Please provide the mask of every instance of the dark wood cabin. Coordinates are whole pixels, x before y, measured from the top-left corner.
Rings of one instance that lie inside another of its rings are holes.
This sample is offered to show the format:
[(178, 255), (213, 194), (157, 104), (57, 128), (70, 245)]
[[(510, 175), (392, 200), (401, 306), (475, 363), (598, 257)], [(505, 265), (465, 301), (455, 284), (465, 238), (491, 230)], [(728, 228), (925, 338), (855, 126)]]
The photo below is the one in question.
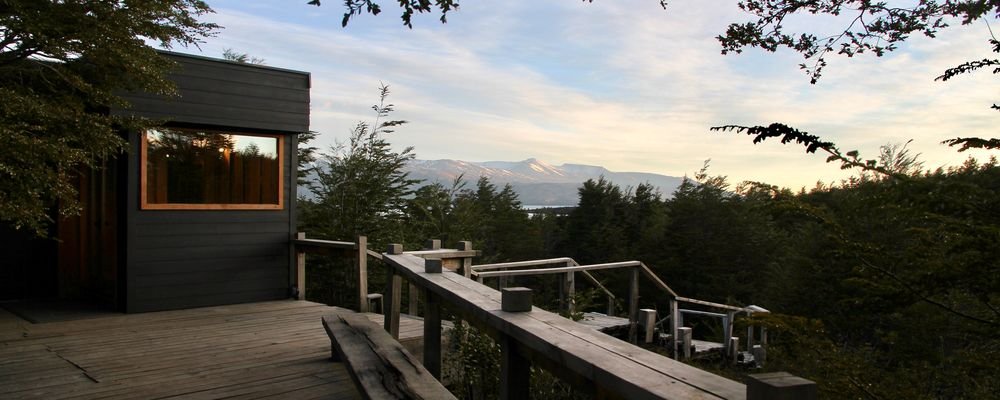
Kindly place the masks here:
[(181, 96), (170, 98), (138, 93), (123, 95), (133, 106), (109, 111), (114, 114), (139, 116), (164, 121), (162, 127), (144, 132), (126, 132), (130, 151), (105, 164), (105, 168), (84, 173), (76, 179), (84, 209), (80, 217), (58, 220), (52, 233), (59, 241), (34, 239), (1, 227), (0, 242), (9, 256), (0, 269), (0, 300), (54, 298), (95, 303), (118, 311), (139, 312), (260, 301), (287, 298), (294, 283), (294, 258), (289, 241), (295, 229), (296, 134), (309, 130), (310, 77), (308, 73), (162, 51), (161, 55), (179, 64), (171, 76)]

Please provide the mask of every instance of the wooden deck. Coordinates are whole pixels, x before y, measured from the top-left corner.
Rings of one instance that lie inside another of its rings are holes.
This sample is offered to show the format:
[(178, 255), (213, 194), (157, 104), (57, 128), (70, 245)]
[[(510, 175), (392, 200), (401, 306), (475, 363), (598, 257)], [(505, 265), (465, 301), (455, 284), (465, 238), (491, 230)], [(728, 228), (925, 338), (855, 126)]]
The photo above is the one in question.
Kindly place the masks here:
[(145, 399), (181, 398), (190, 399), (230, 398), (235, 399), (286, 398), (307, 399), (319, 398), (340, 399), (360, 398), (343, 364), (330, 361), (330, 343), (321, 323), (321, 316), (330, 309), (325, 305), (303, 301), (268, 302), (141, 314), (119, 315), (78, 321), (30, 324), (0, 309), (0, 399), (68, 399), (72, 398)]

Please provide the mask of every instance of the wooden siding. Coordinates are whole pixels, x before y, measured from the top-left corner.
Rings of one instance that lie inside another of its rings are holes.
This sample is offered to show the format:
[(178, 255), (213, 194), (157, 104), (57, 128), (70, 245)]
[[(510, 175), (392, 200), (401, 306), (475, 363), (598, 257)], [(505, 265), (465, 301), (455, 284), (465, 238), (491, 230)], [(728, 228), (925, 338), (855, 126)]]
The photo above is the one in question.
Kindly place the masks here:
[[(287, 151), (283, 159), (285, 184), (282, 193), (285, 208), (277, 210), (140, 210), (139, 203), (138, 132), (129, 137), (134, 151), (130, 157), (129, 192), (127, 210), (126, 312), (140, 312), (270, 300), (287, 298), (292, 283), (289, 272), (292, 255), (288, 244), (294, 225), (294, 208), (291, 204), (294, 197), (295, 186), (287, 183), (294, 181), (294, 151)], [(287, 149), (294, 145), (294, 135), (281, 137)]]
[(170, 76), (177, 86), (179, 96), (172, 98), (136, 93), (122, 95), (133, 105), (127, 109), (111, 109), (112, 113), (162, 119), (177, 126), (215, 128), (249, 132), (279, 134), (285, 149), (280, 161), (283, 167), (282, 208), (274, 210), (142, 210), (139, 205), (140, 137), (138, 132), (129, 133), (131, 152), (128, 157), (128, 192), (125, 207), (126, 225), (124, 266), (125, 312), (140, 312), (281, 299), (288, 297), (295, 262), (289, 241), (295, 229), (295, 209), (296, 133), (308, 131), (310, 77), (308, 73), (230, 62), (161, 51), (163, 56), (177, 63), (178, 67)]
[(308, 73), (209, 59), (201, 57), (161, 51), (163, 56), (177, 63), (179, 67), (169, 75), (177, 87), (180, 96), (172, 98), (141, 93), (122, 94), (131, 103), (131, 107), (126, 109), (117, 108), (110, 110), (113, 114), (138, 116), (188, 124), (199, 124), (296, 133), (308, 131), (309, 122), (309, 99), (310, 77)]

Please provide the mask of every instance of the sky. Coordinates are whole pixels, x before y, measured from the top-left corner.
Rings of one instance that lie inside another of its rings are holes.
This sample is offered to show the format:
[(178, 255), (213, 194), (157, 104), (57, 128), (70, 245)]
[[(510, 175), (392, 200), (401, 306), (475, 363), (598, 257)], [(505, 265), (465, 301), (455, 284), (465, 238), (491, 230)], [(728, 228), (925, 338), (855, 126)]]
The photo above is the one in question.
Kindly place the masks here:
[[(814, 86), (800, 69), (801, 55), (785, 50), (770, 54), (757, 49), (723, 56), (716, 38), (731, 23), (751, 20), (730, 0), (672, 1), (665, 11), (656, 0), (599, 0), (589, 3), (576, 0), (467, 0), (441, 24), (435, 14), (414, 17), (412, 30), (402, 25), (393, 1), (383, 0), (380, 16), (360, 15), (342, 29), (343, 2), (327, 1), (320, 7), (307, 5), (305, 0), (209, 0), (215, 13), (203, 19), (225, 27), (198, 48), (173, 48), (180, 52), (220, 58), (225, 48), (263, 59), (268, 66), (311, 72), (311, 129), (320, 133), (317, 144), (324, 151), (347, 139), (355, 123), (373, 120), (380, 84), (389, 85), (394, 118), (410, 121), (387, 137), (397, 151), (411, 145), (419, 159), (453, 159), (469, 161), (514, 161), (536, 158), (554, 166), (565, 163), (600, 165), (617, 172), (646, 172), (690, 177), (710, 159), (709, 174), (727, 176), (732, 184), (749, 180), (798, 189), (837, 181), (851, 175), (817, 154), (806, 154), (801, 147), (768, 143), (753, 145), (749, 136), (708, 131), (710, 127), (729, 124), (764, 125), (779, 121), (834, 142), (844, 151), (859, 150), (863, 158), (875, 158), (881, 145), (906, 143), (929, 168), (961, 164), (969, 155), (984, 159), (990, 154), (979, 150), (960, 153), (939, 143), (957, 136), (996, 137), (999, 114), (989, 108), (1000, 96), (994, 76), (985, 71), (942, 82), (933, 80), (946, 69), (969, 60), (994, 57), (987, 42), (990, 33), (985, 22), (945, 29), (934, 40), (917, 35), (888, 56), (830, 57), (823, 77)], [(789, 21), (785, 27), (832, 33), (841, 25), (835, 19), (811, 18)]]

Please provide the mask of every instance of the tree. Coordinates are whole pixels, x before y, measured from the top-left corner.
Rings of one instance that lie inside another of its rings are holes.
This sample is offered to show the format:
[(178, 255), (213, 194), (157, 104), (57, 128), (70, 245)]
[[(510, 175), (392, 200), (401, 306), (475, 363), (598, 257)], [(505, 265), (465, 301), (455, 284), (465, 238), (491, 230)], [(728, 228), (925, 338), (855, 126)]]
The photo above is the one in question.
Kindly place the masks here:
[(391, 242), (400, 242), (403, 236), (402, 224), (406, 206), (405, 197), (412, 193), (410, 187), (419, 181), (409, 178), (402, 166), (415, 157), (410, 146), (398, 152), (392, 150), (384, 136), (393, 132), (393, 128), (405, 124), (403, 120), (387, 120), (394, 106), (386, 103), (390, 88), (382, 84), (380, 88), (380, 102), (372, 107), (376, 114), (373, 123), (359, 122), (352, 131), (349, 141), (331, 148), (331, 153), (323, 156), (323, 160), (328, 164), (328, 170), (317, 169), (318, 179), (311, 188), (317, 199), (314, 204), (303, 203), (303, 221), (307, 230), (332, 239), (350, 239), (357, 235), (369, 235), (374, 246)]
[(199, 22), (197, 18), (213, 11), (204, 2), (195, 0), (169, 0), (153, 2), (4, 0), (0, 4), (0, 124), (0, 222), (42, 237), (53, 220), (48, 211), (58, 201), (61, 215), (75, 215), (79, 209), (76, 190), (70, 179), (77, 169), (96, 167), (123, 149), (124, 141), (118, 134), (124, 129), (140, 129), (150, 126), (149, 120), (107, 115), (107, 107), (128, 105), (114, 93), (122, 91), (141, 91), (170, 95), (175, 90), (164, 74), (173, 66), (157, 54), (147, 41), (157, 42), (162, 47), (197, 45), (218, 27), (214, 24)]
[(257, 65), (265, 65), (265, 60), (245, 53), (240, 53), (230, 48), (226, 48), (223, 52), (222, 57), (226, 60), (241, 63)]

